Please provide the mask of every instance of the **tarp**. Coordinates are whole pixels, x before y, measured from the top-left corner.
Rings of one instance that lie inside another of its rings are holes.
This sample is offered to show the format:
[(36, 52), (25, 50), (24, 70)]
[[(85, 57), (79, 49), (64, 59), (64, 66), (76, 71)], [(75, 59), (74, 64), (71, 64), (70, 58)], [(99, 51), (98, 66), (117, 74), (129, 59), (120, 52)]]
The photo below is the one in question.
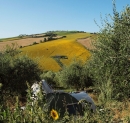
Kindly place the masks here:
[(85, 100), (90, 103), (91, 103), (91, 107), (90, 108), (95, 112), (96, 111), (96, 107), (92, 99), (87, 93), (83, 91), (83, 92), (74, 93), (70, 93), (70, 95), (74, 97), (79, 101), (84, 99)]

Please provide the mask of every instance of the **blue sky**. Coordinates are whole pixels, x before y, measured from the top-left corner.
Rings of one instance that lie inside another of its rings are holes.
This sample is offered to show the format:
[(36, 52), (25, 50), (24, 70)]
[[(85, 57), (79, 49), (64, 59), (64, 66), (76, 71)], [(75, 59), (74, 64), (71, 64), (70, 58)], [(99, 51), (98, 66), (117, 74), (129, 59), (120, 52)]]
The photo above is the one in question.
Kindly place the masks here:
[[(100, 13), (104, 19), (106, 14), (111, 14), (112, 16), (112, 0), (0, 0), (0, 38), (3, 38), (17, 36), (20, 34), (29, 34), (42, 33), (47, 31), (60, 30), (75, 30), (89, 32), (97, 32), (99, 31), (99, 27), (95, 24), (94, 19), (96, 20), (99, 25), (101, 24), (100, 17)], [(130, 5), (130, 0), (116, 0), (116, 6), (118, 11), (120, 12), (126, 5)]]

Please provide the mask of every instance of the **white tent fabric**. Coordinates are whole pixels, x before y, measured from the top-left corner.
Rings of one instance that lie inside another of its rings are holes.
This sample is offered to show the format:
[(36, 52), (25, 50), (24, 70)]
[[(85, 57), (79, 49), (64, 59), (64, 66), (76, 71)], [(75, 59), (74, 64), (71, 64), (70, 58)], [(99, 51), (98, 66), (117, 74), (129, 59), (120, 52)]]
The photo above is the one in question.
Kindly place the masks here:
[[(43, 79), (42, 81), (41, 79), (42, 88), (46, 94), (51, 93), (53, 93), (54, 92), (52, 88), (48, 85), (46, 81)], [(31, 87), (33, 94), (33, 96), (37, 96), (37, 95), (40, 91), (40, 84), (36, 82), (31, 86)]]
[(37, 95), (40, 91), (40, 87), (38, 83), (36, 81), (31, 87), (33, 94), (33, 96), (37, 96)]

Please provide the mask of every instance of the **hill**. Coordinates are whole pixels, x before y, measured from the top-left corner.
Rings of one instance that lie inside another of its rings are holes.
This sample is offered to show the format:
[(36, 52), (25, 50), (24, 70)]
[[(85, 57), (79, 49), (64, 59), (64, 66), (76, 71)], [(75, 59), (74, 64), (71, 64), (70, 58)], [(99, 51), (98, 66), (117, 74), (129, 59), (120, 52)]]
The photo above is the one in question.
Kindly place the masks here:
[[(19, 37), (14, 37), (10, 38), (0, 39), (0, 50), (1, 50), (5, 49), (6, 45), (12, 45), (10, 44), (15, 43), (20, 47), (23, 54), (27, 54), (32, 58), (37, 58), (40, 66), (42, 69), (47, 70), (57, 71), (61, 69), (61, 64), (66, 65), (67, 65), (73, 61), (75, 59), (79, 59), (83, 61), (84, 61), (90, 57), (90, 53), (86, 50), (86, 46), (87, 48), (91, 48), (90, 43), (91, 45), (91, 37), (95, 35), (94, 34), (88, 33), (81, 31), (50, 31), (48, 32), (39, 34), (27, 35), (19, 35)], [(53, 59), (57, 57), (59, 58), (59, 56), (63, 56), (67, 57), (64, 59), (60, 59), (57, 63), (57, 60), (59, 59)], [(51, 40), (47, 40), (50, 38), (51, 38)], [(61, 62), (60, 65), (58, 62)], [(45, 39), (46, 37), (46, 41), (44, 41)]]
[(50, 39), (49, 40), (62, 38), (64, 36), (60, 36), (56, 34), (52, 33), (42, 33), (44, 34), (39, 34), (25, 35), (20, 35), (16, 37), (6, 38), (0, 39), (0, 51), (6, 48), (6, 45), (11, 45), (12, 43), (16, 43), (18, 46), (23, 47), (31, 45), (42, 42), (46, 39), (46, 40)]
[(57, 71), (61, 69), (59, 65), (57, 63), (52, 57), (55, 56), (61, 56), (59, 55), (67, 56), (68, 59), (61, 59), (61, 62), (66, 65), (73, 61), (75, 59), (79, 59), (84, 61), (90, 57), (90, 54), (83, 45), (77, 42), (77, 39), (82, 38), (90, 37), (92, 35), (89, 33), (66, 33), (66, 38), (64, 38), (56, 40), (46, 42), (35, 45), (22, 48), (23, 53), (28, 55), (33, 58), (38, 58), (39, 64), (42, 69), (46, 70), (50, 70)]

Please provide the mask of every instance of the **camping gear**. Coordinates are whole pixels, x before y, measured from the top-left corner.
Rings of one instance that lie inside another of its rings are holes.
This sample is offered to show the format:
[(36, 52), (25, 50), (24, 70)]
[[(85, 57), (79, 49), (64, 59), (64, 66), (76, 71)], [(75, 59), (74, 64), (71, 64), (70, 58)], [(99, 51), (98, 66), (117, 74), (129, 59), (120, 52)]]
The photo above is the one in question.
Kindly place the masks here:
[[(61, 91), (57, 91), (59, 90), (54, 91), (47, 83), (45, 80), (40, 81), (42, 82), (42, 87), (43, 89), (46, 94), (46, 98), (48, 105), (48, 109), (50, 113), (53, 110), (57, 111), (60, 115), (61, 116), (63, 116), (66, 111), (70, 114), (68, 115), (83, 115), (84, 113), (84, 109), (85, 103), (89, 103), (90, 105), (90, 111), (91, 109), (94, 113), (96, 111), (96, 107), (92, 99), (87, 93), (83, 91), (84, 92), (76, 92), (68, 93)], [(83, 102), (79, 103), (81, 100), (85, 100)]]

